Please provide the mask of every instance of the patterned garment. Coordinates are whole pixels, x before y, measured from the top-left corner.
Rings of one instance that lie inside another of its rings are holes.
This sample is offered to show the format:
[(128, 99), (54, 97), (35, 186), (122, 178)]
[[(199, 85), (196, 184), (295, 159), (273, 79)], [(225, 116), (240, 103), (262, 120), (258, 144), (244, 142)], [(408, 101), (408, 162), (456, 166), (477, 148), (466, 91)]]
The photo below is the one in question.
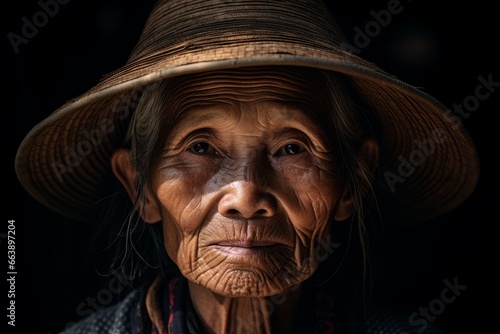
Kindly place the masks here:
[[(146, 308), (152, 324), (151, 334), (201, 333), (198, 317), (197, 317), (189, 295), (187, 280), (180, 275), (168, 281), (165, 285), (165, 280), (161, 278), (157, 278), (150, 287), (146, 296)], [(303, 286), (303, 296), (301, 305), (299, 309), (299, 314), (301, 314), (294, 325), (294, 333), (300, 334), (307, 333), (329, 334), (334, 333), (335, 325), (335, 320), (333, 316), (334, 303), (328, 294), (310, 291), (309, 284)], [(253, 332), (251, 327), (242, 327), (248, 334)], [(317, 311), (313, 314), (309, 311), (314, 309)], [(319, 307), (314, 307), (312, 303), (316, 303)]]
[[(202, 333), (199, 321), (189, 297), (188, 284), (184, 277), (178, 275), (168, 279), (158, 277), (144, 292), (132, 291), (119, 303), (111, 307), (99, 311), (82, 320), (69, 329), (65, 330), (61, 334), (196, 334)], [(293, 334), (363, 334), (412, 334), (416, 333), (439, 334), (444, 334), (430, 323), (424, 331), (409, 324), (407, 315), (394, 312), (389, 312), (384, 309), (374, 308), (368, 312), (366, 318), (358, 318), (354, 321), (346, 321), (347, 317), (341, 318), (331, 295), (325, 288), (319, 289), (311, 284), (304, 284), (299, 311), (299, 316), (295, 321)]]

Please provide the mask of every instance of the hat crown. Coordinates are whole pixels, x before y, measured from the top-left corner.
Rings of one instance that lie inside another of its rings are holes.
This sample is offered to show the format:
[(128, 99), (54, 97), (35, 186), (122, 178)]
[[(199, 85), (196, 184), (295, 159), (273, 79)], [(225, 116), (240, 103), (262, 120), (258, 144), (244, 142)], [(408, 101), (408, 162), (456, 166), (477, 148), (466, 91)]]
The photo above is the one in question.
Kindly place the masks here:
[[(103, 197), (102, 187), (110, 170), (110, 157), (113, 151), (122, 144), (129, 120), (135, 109), (139, 92), (162, 80), (190, 74), (255, 66), (297, 66), (330, 71), (344, 75), (367, 102), (371, 110), (382, 120), (383, 136), (380, 141), (380, 178), (377, 183), (386, 199), (386, 212), (393, 212), (392, 216), (414, 222), (429, 219), (454, 208), (468, 197), (477, 183), (479, 172), (476, 150), (469, 136), (448, 114), (445, 107), (429, 95), (388, 74), (376, 65), (351, 52), (341, 30), (323, 0), (160, 0), (153, 9), (146, 23), (138, 42), (130, 55), (128, 63), (103, 77), (99, 83), (77, 98), (69, 101), (32, 129), (21, 144), (16, 157), (16, 171), (20, 181), (30, 194), (46, 206), (75, 219), (87, 220)], [(419, 152), (432, 152), (416, 162), (417, 166), (406, 167)], [(421, 143), (430, 143), (428, 147)]]
[[(345, 41), (342, 31), (323, 2), (319, 0), (269, 0), (265, 1), (245, 0), (164, 0), (157, 3), (147, 20), (140, 38), (129, 58), (129, 62), (160, 53), (164, 56), (186, 50), (200, 51), (206, 46), (220, 45), (221, 49), (228, 45), (246, 45), (250, 42), (277, 43), (286, 41), (294, 43), (328, 49), (336, 45), (341, 47)], [(290, 49), (283, 52), (290, 55)]]

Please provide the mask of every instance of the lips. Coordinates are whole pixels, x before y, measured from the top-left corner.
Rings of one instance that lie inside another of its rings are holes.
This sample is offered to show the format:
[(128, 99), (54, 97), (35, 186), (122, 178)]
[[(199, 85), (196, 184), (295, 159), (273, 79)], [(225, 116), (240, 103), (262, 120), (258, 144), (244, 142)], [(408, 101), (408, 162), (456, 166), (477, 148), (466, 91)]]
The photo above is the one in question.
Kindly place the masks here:
[(255, 256), (263, 256), (267, 257), (271, 254), (275, 254), (275, 252), (284, 247), (284, 244), (271, 241), (263, 241), (241, 240), (229, 240), (225, 241), (218, 242), (212, 245), (213, 248), (218, 250), (218, 251), (230, 256), (236, 256), (237, 258), (244, 259), (248, 258), (248, 256), (254, 257)]
[(222, 241), (215, 244), (216, 245), (224, 247), (235, 247), (248, 248), (265, 247), (274, 246), (280, 244), (275, 242), (269, 241), (263, 241), (241, 240), (228, 240), (226, 241)]
[[(283, 248), (289, 249), (294, 247), (295, 238), (291, 224), (288, 224), (286, 218), (280, 219), (277, 216), (272, 219), (222, 219), (218, 216), (211, 219), (205, 226), (207, 232), (204, 236), (201, 246), (210, 247), (211, 249), (227, 253), (249, 254), (256, 253), (270, 253), (273, 249), (277, 250)], [(212, 231), (216, 231), (217, 236), (210, 235)]]

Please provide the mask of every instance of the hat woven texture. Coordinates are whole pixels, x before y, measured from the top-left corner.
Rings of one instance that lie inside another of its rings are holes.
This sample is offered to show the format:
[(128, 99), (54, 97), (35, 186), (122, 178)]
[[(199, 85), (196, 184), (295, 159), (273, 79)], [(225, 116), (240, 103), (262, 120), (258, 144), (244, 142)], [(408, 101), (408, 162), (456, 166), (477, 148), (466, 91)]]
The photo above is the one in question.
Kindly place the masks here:
[(423, 91), (405, 83), (349, 51), (343, 34), (322, 2), (313, 0), (272, 0), (262, 1), (240, 0), (164, 0), (156, 4), (147, 20), (141, 36), (125, 65), (104, 77), (97, 85), (78, 97), (69, 101), (32, 129), (20, 145), (16, 159), (16, 169), (19, 180), (32, 196), (46, 206), (72, 219), (87, 220), (102, 196), (97, 190), (110, 167), (110, 154), (121, 145), (141, 89), (160, 80), (182, 75), (216, 70), (256, 66), (299, 66), (339, 72), (349, 77), (380, 118), (383, 125), (383, 137), (381, 141), (380, 178), (377, 182), (390, 200), (390, 212), (396, 217), (410, 221), (419, 221), (433, 218), (458, 206), (471, 194), (477, 182), (479, 171), (476, 150), (466, 131), (448, 115), (444, 106)]

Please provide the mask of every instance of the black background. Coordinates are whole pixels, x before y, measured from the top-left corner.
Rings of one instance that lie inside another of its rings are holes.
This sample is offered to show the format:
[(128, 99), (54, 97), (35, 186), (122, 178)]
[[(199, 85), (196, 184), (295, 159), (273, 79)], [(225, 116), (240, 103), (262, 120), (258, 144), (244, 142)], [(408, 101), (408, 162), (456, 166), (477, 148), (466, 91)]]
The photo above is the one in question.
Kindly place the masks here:
[[(16, 230), (16, 328), (9, 326), (7, 333), (21, 333), (33, 325), (38, 333), (54, 333), (79, 316), (76, 311), (78, 305), (98, 296), (100, 290), (109, 283), (95, 272), (94, 265), (98, 260), (86, 255), (91, 231), (87, 225), (58, 216), (31, 199), (17, 181), (13, 167), (16, 150), (21, 140), (32, 127), (69, 99), (77, 96), (96, 84), (103, 75), (124, 64), (155, 1), (75, 0), (59, 6), (57, 13), (31, 38), (15, 52), (7, 36), (11, 32), (21, 35), (24, 16), (30, 21), (41, 8), (37, 0), (11, 2), (2, 8), (2, 128), (3, 162), (0, 167), (5, 188), (2, 204), (2, 233), (6, 233), (7, 220), (15, 219)], [(497, 193), (498, 174), (493, 155), (499, 153), (497, 137), (500, 87), (463, 121), (477, 145), (483, 172), (475, 192), (462, 206), (432, 222), (398, 231), (387, 231), (384, 249), (387, 254), (387, 277), (375, 289), (397, 308), (413, 312), (441, 296), (445, 279), (468, 286), (434, 321), (449, 333), (489, 333), (496, 325), (498, 309), (498, 284), (493, 269), (499, 264), (496, 254), (498, 219), (494, 210)], [(485, 0), (445, 4), (429, 0), (400, 1), (401, 12), (392, 16), (389, 24), (360, 49), (360, 55), (376, 63), (389, 72), (429, 93), (449, 107), (474, 94), (479, 75), (500, 82), (498, 43), (499, 21), (496, 9)], [(355, 28), (364, 29), (374, 18), (370, 11), (381, 11), (392, 1), (349, 2), (329, 1), (350, 42), (355, 46)], [(3, 309), (6, 315), (8, 287), (1, 291)], [(3, 260), (3, 277), (7, 276), (7, 256)], [(3, 252), (7, 252), (4, 234), (0, 244)], [(7, 324), (8, 318), (2, 314), (3, 323)]]

